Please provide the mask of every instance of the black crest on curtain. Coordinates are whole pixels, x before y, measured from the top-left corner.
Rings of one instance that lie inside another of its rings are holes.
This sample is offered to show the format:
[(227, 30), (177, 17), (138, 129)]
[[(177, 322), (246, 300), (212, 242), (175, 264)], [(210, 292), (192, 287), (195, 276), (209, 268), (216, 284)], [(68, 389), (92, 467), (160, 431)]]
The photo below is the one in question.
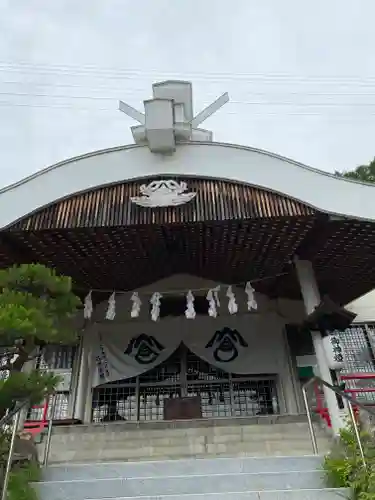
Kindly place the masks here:
[(141, 335), (132, 338), (129, 343), (124, 353), (125, 354), (132, 357), (140, 364), (145, 365), (149, 364), (154, 363), (165, 347), (152, 336), (148, 336), (147, 334), (139, 334)]
[(238, 357), (240, 349), (249, 347), (247, 343), (237, 329), (231, 329), (227, 326), (222, 329), (216, 331), (211, 340), (207, 343), (206, 348), (209, 349), (213, 349), (213, 356), (215, 360), (222, 363), (226, 363), (234, 361)]

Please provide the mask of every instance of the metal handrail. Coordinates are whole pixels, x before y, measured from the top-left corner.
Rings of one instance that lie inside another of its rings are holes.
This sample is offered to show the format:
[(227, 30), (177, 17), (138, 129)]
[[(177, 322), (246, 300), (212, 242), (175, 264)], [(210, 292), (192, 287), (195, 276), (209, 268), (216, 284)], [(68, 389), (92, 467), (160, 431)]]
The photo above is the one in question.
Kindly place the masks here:
[[(14, 408), (5, 416), (0, 420), (0, 428), (1, 428), (10, 423), (14, 417), (11, 439), (2, 487), (1, 494), (1, 500), (7, 500), (7, 495), (10, 475), (14, 452), (15, 443), (20, 421), (21, 412), (31, 403), (28, 399), (27, 400), (23, 400), (21, 404), (16, 404)], [(48, 423), (48, 428), (47, 439), (44, 452), (43, 465), (45, 468), (48, 464), (50, 447), (52, 432), (53, 417), (56, 403), (56, 395), (54, 392), (50, 416)]]
[(22, 405), (16, 405), (15, 408), (17, 408), (16, 412), (13, 411), (8, 413), (6, 422), (5, 417), (1, 420), (4, 421), (3, 426), (7, 424), (14, 416), (15, 418), (13, 424), (11, 439), (8, 455), (4, 477), (3, 482), (1, 496), (1, 500), (7, 500), (7, 495), (9, 480), (10, 473), (11, 469), (13, 456), (16, 437), (17, 431), (19, 425), (21, 412), (28, 402), (29, 401), (24, 401)]
[(47, 439), (46, 442), (44, 452), (43, 466), (47, 468), (49, 457), (50, 448), (51, 442), (52, 432), (53, 422), (53, 418), (55, 413), (55, 409), (57, 400), (57, 396), (54, 392), (50, 413), (50, 417), (48, 421)]
[(11, 422), (14, 416), (27, 406), (28, 406), (30, 402), (29, 398), (14, 405), (14, 407), (8, 412), (6, 414), (3, 418), (0, 419), (0, 428), (2, 428), (10, 422)]
[(318, 455), (318, 449), (317, 442), (312, 420), (310, 408), (308, 403), (307, 388), (315, 382), (318, 382), (332, 391), (341, 397), (347, 402), (350, 418), (352, 422), (354, 431), (361, 457), (362, 462), (365, 468), (367, 466), (360, 435), (353, 409), (353, 405), (354, 405), (366, 411), (375, 417), (375, 410), (370, 408), (361, 402), (349, 395), (338, 387), (329, 383), (317, 376), (315, 376), (303, 385), (302, 389), (304, 405), (306, 410), (309, 428), (313, 451), (314, 454)]

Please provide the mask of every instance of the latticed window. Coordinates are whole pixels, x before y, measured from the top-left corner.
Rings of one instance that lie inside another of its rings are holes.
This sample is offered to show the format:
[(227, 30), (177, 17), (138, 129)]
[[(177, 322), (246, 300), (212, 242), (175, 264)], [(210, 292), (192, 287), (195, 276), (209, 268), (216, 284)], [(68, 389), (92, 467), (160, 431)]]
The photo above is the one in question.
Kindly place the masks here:
[[(76, 346), (47, 346), (41, 353), (37, 360), (36, 367), (41, 370), (47, 370), (59, 372), (68, 372), (72, 370), (76, 351)], [(70, 392), (66, 390), (64, 391), (58, 391), (56, 398), (56, 402), (54, 414), (54, 419), (64, 419), (68, 417)], [(35, 408), (30, 410), (28, 417), (29, 420), (42, 420), (43, 408)], [(50, 412), (51, 408), (49, 406), (48, 413), (48, 419), (50, 416)]]
[(67, 370), (72, 369), (76, 350), (76, 346), (47, 346), (42, 352), (37, 362), (37, 368), (44, 370), (55, 370), (62, 369)]
[[(358, 324), (352, 326), (344, 331), (338, 332), (344, 353), (345, 368), (340, 372), (343, 374), (353, 374), (368, 373), (375, 374), (375, 359), (374, 355), (375, 339), (375, 329), (374, 325)], [(375, 379), (354, 379), (346, 381), (346, 389), (358, 389), (364, 392), (353, 392), (352, 395), (357, 399), (367, 403), (373, 404), (375, 401), (375, 392), (362, 390), (367, 389), (375, 389)]]
[(374, 354), (372, 349), (375, 344), (371, 341), (371, 336), (375, 341), (375, 331), (374, 326), (364, 325), (354, 325), (344, 331), (336, 332), (339, 336), (344, 353), (345, 363), (344, 373), (357, 373), (364, 372), (375, 373), (375, 361)]
[(99, 422), (117, 420), (163, 420), (165, 416), (165, 406), (168, 400), (183, 397), (199, 397), (202, 415), (205, 418), (216, 418), (234, 416), (250, 416), (279, 413), (279, 403), (277, 395), (277, 376), (272, 374), (259, 376), (233, 375), (209, 364), (182, 346), (166, 361), (160, 365), (136, 378), (128, 379), (111, 383), (95, 388), (93, 392), (93, 422)]

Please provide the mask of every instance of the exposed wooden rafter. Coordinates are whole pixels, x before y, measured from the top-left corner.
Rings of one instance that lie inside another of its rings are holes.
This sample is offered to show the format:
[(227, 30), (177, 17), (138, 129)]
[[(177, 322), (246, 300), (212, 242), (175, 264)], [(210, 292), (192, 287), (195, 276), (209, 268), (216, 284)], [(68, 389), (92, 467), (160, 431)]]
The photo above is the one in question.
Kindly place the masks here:
[(258, 282), (254, 288), (271, 296), (299, 298), (300, 293), (291, 262), (295, 254), (313, 261), (321, 291), (340, 304), (344, 304), (375, 287), (375, 224), (356, 220), (332, 219), (310, 207), (287, 197), (254, 187), (219, 180), (183, 178), (197, 194), (193, 201), (182, 206), (161, 208), (141, 208), (130, 202), (130, 198), (139, 194), (140, 181), (107, 186), (57, 202), (21, 220), (0, 234), (0, 267), (22, 262), (39, 262), (56, 268), (60, 272), (71, 276), (79, 290), (91, 288), (133, 290), (173, 274), (186, 273), (225, 283), (238, 283), (283, 274), (283, 276)]

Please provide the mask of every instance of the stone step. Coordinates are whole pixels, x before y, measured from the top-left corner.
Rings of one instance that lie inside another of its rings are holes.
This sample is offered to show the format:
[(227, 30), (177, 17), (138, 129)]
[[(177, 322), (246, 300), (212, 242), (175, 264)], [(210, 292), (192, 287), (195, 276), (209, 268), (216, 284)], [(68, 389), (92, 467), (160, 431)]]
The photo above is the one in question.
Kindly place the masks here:
[(55, 427), (54, 430), (60, 434), (81, 434), (86, 431), (93, 432), (103, 432), (112, 431), (121, 428), (125, 428), (129, 431), (138, 431), (163, 430), (198, 429), (213, 429), (225, 427), (236, 427), (251, 426), (285, 424), (307, 424), (307, 419), (305, 414), (300, 414), (296, 415), (272, 415), (244, 417), (233, 417), (207, 418), (171, 421), (164, 420), (144, 421), (127, 421), (104, 423), (95, 424), (69, 425)]
[[(229, 426), (178, 428), (156, 428), (144, 426), (141, 429), (135, 428), (127, 423), (98, 426), (79, 426), (68, 428), (58, 427), (54, 428), (54, 438), (56, 441), (69, 442), (73, 442), (91, 440), (97, 441), (102, 440), (107, 441), (112, 440), (125, 439), (140, 440), (146, 438), (162, 438), (166, 436), (179, 438), (184, 437), (215, 436), (223, 434), (236, 436), (247, 435), (251, 436), (263, 434), (281, 434), (290, 433), (304, 435), (308, 430), (308, 426), (306, 422), (298, 422), (292, 425), (283, 423), (276, 423), (272, 425), (242, 425), (238, 424)], [(322, 432), (317, 426), (316, 427), (316, 432)]]
[(52, 465), (43, 474), (45, 481), (61, 481), (116, 478), (149, 477), (191, 475), (203, 475), (251, 473), (297, 471), (321, 470), (322, 456), (303, 456), (301, 457), (280, 457), (262, 458), (258, 457), (202, 459), (179, 460), (165, 461), (100, 463), (88, 464)]
[[(306, 441), (309, 437), (306, 432), (289, 430), (265, 433), (260, 428), (257, 433), (247, 433), (245, 429), (243, 433), (229, 434), (226, 432), (206, 435), (204, 434), (191, 436), (187, 435), (177, 436), (165, 432), (163, 436), (146, 436), (139, 438), (132, 436), (127, 438), (119, 434), (117, 439), (100, 440), (94, 439), (95, 435), (91, 436), (87, 439), (77, 438), (74, 440), (63, 441), (56, 439), (53, 435), (53, 444), (66, 444), (70, 449), (78, 448), (83, 449), (102, 444), (116, 448), (125, 446), (128, 448), (137, 448), (143, 444), (147, 444), (147, 446), (181, 446), (188, 443), (201, 444), (212, 444), (236, 442), (261, 442), (265, 440), (270, 441)], [(323, 438), (327, 438), (319, 434), (316, 437)]]
[[(57, 428), (53, 434), (51, 444), (50, 463), (60, 463), (72, 461), (79, 462), (145, 460), (167, 458), (202, 457), (206, 455), (229, 456), (255, 456), (305, 455), (311, 454), (312, 448), (307, 423), (298, 421), (291, 424), (280, 423), (261, 425), (242, 425), (243, 420), (227, 420), (225, 426), (181, 427), (174, 427), (162, 425), (155, 429), (153, 423), (144, 425), (141, 430), (131, 425), (129, 430), (128, 423), (103, 425), (104, 426), (83, 426), (81, 434), (77, 433), (77, 427), (66, 429)], [(329, 446), (329, 440), (324, 431), (317, 427), (316, 432), (320, 452), (325, 453)], [(39, 448), (42, 457), (44, 443)]]
[[(229, 434), (225, 433), (221, 434), (193, 436), (171, 436), (167, 433), (163, 436), (158, 437), (146, 436), (141, 439), (123, 438), (120, 434), (117, 439), (99, 440), (91, 439), (78, 439), (70, 441), (59, 440), (52, 436), (52, 444), (56, 446), (65, 446), (70, 449), (87, 449), (93, 446), (106, 446), (116, 448), (120, 447), (137, 448), (145, 443), (148, 446), (182, 446), (188, 443), (201, 444), (215, 444), (237, 442), (245, 442), (260, 443), (263, 441), (308, 441), (310, 438), (309, 434), (303, 433), (295, 433), (290, 431), (282, 433), (263, 433), (260, 428), (259, 433), (249, 434)], [(323, 439), (327, 440), (327, 436), (316, 433), (317, 439)]]
[[(187, 442), (181, 445), (148, 446), (147, 442), (141, 444), (137, 447), (128, 447), (126, 443), (118, 443), (115, 448), (110, 444), (99, 446), (94, 443), (88, 447), (61, 448), (52, 444), (50, 455), (50, 463), (113, 461), (126, 461), (176, 458), (203, 457), (207, 455), (216, 456), (276, 456), (299, 455), (308, 455), (312, 453), (312, 447), (309, 439), (297, 441), (289, 440), (267, 440), (249, 442), (208, 443), (201, 443)], [(327, 452), (329, 448), (329, 442), (324, 439), (318, 441), (318, 448), (321, 453)]]
[[(314, 489), (310, 490), (283, 490), (256, 492), (230, 493), (197, 494), (177, 495), (138, 497), (120, 497), (109, 499), (112, 500), (128, 500), (132, 499), (147, 500), (201, 500), (205, 499), (210, 500), (336, 500), (341, 499), (341, 500), (349, 498), (349, 492), (344, 489)], [(94, 499), (85, 499), (88, 500), (96, 500)]]
[(101, 479), (39, 482), (36, 486), (42, 500), (85, 500), (89, 499), (100, 500), (105, 498), (128, 497), (157, 497), (171, 495), (199, 494), (203, 496), (212, 493), (237, 493), (296, 489), (303, 490), (324, 488), (324, 480), (322, 471), (313, 470), (309, 471), (292, 471), (274, 472), (203, 475), (152, 477), (140, 477), (124, 478), (120, 477)]
[[(132, 461), (189, 458), (202, 458), (206, 456), (258, 456), (311, 455), (312, 449), (308, 426), (304, 415), (290, 416), (286, 415), (281, 417), (273, 416), (237, 419), (231, 418), (226, 419), (165, 422), (127, 422), (55, 428), (52, 435), (50, 454), (50, 463), (114, 461)], [(319, 452), (324, 453), (329, 449), (329, 439), (323, 430), (316, 426)], [(40, 456), (43, 456), (45, 441), (39, 447)], [(254, 426), (253, 422), (261, 422)]]

